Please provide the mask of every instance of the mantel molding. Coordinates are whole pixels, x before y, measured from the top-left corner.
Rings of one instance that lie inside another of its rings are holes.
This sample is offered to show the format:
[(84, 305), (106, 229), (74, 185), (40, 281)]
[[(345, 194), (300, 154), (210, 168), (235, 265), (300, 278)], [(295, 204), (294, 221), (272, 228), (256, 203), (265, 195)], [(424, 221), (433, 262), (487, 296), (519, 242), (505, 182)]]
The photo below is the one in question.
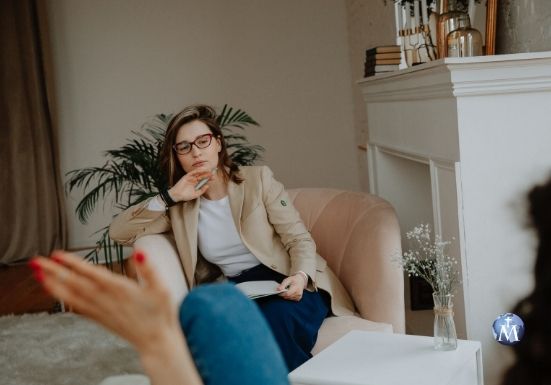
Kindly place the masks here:
[(365, 102), (379, 102), (434, 99), (488, 95), (496, 95), (551, 91), (551, 51), (542, 53), (520, 54), (470, 58), (447, 58), (424, 64), (416, 67), (364, 79), (358, 82), (362, 90)]

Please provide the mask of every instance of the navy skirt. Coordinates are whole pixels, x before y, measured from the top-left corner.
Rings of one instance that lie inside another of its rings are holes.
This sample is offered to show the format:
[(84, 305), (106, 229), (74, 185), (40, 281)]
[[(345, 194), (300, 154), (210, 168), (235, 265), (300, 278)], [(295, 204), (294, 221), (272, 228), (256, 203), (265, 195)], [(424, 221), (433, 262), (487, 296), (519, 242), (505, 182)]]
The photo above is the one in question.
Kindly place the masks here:
[[(255, 301), (268, 323), (281, 350), (289, 371), (293, 370), (312, 357), (310, 352), (315, 344), (317, 339), (318, 331), (323, 321), (330, 313), (330, 297), (328, 293), (322, 290), (315, 292), (304, 290), (302, 299), (297, 302), (284, 299), (277, 295), (256, 299)], [(227, 278), (232, 282), (237, 283), (259, 280), (274, 280), (281, 283), (286, 276), (270, 269), (262, 264), (245, 271), (237, 276)]]

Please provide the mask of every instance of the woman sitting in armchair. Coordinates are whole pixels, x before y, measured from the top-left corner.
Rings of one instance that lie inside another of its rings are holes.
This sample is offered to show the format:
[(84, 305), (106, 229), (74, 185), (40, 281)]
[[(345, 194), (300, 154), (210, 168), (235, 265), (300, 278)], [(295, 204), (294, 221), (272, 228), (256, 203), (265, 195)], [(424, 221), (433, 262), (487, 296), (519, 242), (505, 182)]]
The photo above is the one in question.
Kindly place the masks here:
[[(151, 199), (128, 209), (115, 218), (110, 227), (110, 237), (121, 244), (130, 245), (138, 238), (145, 235), (171, 232), (174, 237), (188, 288), (215, 280), (222, 275), (234, 283), (258, 280), (274, 280), (280, 283), (278, 290), (288, 289), (281, 294), (256, 300), (276, 339), (289, 370), (293, 370), (311, 357), (310, 352), (316, 341), (318, 331), (325, 317), (330, 314), (343, 315), (353, 314), (353, 305), (346, 291), (316, 251), (315, 243), (289, 199), (282, 184), (276, 180), (268, 167), (238, 167), (231, 160), (214, 110), (207, 105), (189, 106), (173, 117), (168, 126), (161, 153), (161, 167), (167, 175), (170, 188)], [(202, 187), (197, 183), (202, 180), (208, 181)]]

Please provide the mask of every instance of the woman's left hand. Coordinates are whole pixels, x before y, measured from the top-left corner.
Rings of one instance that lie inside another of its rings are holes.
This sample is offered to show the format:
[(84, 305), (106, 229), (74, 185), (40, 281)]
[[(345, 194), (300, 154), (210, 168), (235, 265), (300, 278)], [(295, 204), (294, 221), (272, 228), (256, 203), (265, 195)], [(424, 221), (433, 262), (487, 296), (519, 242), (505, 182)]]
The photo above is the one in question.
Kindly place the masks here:
[(280, 294), (281, 297), (288, 300), (299, 301), (302, 299), (303, 291), (306, 285), (304, 277), (299, 273), (295, 274), (295, 275), (285, 278), (277, 288), (278, 290), (282, 290), (288, 287), (288, 290)]

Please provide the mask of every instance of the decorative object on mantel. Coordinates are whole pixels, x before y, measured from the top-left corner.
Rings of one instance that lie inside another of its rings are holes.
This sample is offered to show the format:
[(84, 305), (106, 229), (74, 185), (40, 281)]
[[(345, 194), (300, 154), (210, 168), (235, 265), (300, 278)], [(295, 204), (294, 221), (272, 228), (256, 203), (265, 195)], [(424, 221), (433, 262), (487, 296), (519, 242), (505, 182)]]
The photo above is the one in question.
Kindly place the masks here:
[(371, 48), (366, 50), (366, 55), (364, 65), (364, 77), (372, 76), (381, 73), (391, 72), (399, 69), (399, 65), (401, 61), (401, 55), (400, 46), (396, 45), (392, 45), (388, 46), (380, 46)]
[[(459, 20), (464, 18), (466, 13), (461, 7), (461, 3), (456, 0), (441, 0), (439, 10), (440, 8), (440, 14), (438, 18), (437, 29), (437, 44), (438, 58), (443, 58), (448, 56), (448, 50), (447, 39), (449, 34), (459, 28)], [(474, 3), (474, 0), (470, 0), (471, 3)]]
[(457, 348), (457, 338), (453, 314), (453, 294), (459, 282), (459, 274), (456, 268), (457, 263), (456, 259), (446, 254), (446, 247), (451, 243), (447, 241), (442, 241), (437, 234), (433, 242), (431, 238), (431, 230), (429, 224), (421, 224), (406, 233), (406, 238), (413, 243), (413, 247), (402, 254), (401, 263), (405, 272), (410, 276), (421, 277), (429, 283), (433, 290), (434, 312), (434, 346), (436, 350), (453, 350)]
[(447, 57), (463, 57), (482, 56), (482, 37), (480, 32), (470, 26), (470, 20), (468, 14), (465, 13), (457, 18), (457, 29), (451, 32), (447, 36)]
[(398, 39), (398, 43), (401, 47), (404, 53), (405, 65), (409, 67), (429, 61), (435, 60), (437, 54), (434, 42), (434, 11), (432, 6), (433, 0), (396, 0), (395, 9)]
[(495, 35), (497, 4), (497, 0), (437, 0), (421, 0), (395, 0), (395, 8), (397, 31), (397, 43), (401, 46), (404, 57), (401, 68), (409, 67), (439, 58), (447, 57), (447, 42), (448, 34), (458, 28), (458, 17), (465, 13), (469, 15), (471, 34), (475, 30), (481, 31), (481, 38), (485, 45), (485, 49), (481, 54), (493, 55), (495, 51)]

